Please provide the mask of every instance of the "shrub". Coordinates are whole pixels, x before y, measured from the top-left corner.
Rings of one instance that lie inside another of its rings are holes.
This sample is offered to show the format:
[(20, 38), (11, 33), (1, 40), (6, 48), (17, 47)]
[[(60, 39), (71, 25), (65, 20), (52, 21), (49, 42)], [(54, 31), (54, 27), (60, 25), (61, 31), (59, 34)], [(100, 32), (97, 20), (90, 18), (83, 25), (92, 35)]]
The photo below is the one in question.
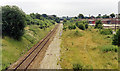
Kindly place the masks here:
[(64, 26), (63, 29), (64, 30), (66, 31), (67, 27)]
[(63, 21), (64, 23), (68, 21), (66, 20), (65, 18)]
[(111, 35), (113, 33), (112, 30), (113, 29), (104, 29), (99, 33), (106, 35)]
[(85, 28), (88, 29), (88, 23), (85, 23)]
[(84, 67), (80, 64), (73, 64), (73, 70), (76, 71), (83, 69), (82, 67)]
[(105, 45), (101, 47), (101, 49), (103, 52), (107, 52), (111, 51), (118, 52), (118, 47), (117, 46), (109, 45)]
[(25, 18), (25, 13), (20, 9), (16, 6), (10, 6), (6, 5), (8, 6), (3, 6), (2, 9), (2, 24), (3, 22), (2, 26), (3, 36), (8, 36), (13, 38), (17, 40), (19, 40), (24, 33), (25, 22), (26, 16)]
[(102, 29), (103, 27), (103, 22), (102, 24), (101, 20), (97, 20), (95, 26), (95, 28)]
[(78, 21), (75, 23), (77, 27), (80, 23), (83, 23), (83, 21)]
[(112, 41), (113, 45), (118, 45), (116, 46), (120, 47), (120, 29), (119, 29), (116, 34), (115, 34), (113, 38), (113, 43)]
[(81, 23), (79, 25), (78, 23), (78, 28), (82, 30), (85, 30), (85, 25)]
[(83, 30), (88, 29), (88, 23), (85, 21), (78, 21), (75, 23), (78, 28)]
[(76, 29), (76, 26), (74, 25), (70, 25), (67, 27), (71, 30), (72, 29)]

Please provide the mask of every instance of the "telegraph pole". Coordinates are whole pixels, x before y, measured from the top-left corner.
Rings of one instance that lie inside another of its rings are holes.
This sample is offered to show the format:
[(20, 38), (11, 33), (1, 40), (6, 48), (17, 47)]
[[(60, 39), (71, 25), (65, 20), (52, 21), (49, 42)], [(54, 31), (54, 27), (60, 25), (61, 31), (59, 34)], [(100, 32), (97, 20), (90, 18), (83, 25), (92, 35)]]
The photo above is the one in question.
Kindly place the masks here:
[(116, 30), (116, 17), (115, 19), (115, 32)]

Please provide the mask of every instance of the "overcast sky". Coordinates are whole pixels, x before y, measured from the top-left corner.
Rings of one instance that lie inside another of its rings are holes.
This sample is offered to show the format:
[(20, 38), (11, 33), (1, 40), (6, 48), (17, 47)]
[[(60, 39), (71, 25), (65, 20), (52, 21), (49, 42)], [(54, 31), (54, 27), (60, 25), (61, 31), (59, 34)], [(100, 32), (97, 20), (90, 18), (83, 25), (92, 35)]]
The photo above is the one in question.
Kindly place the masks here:
[(34, 13), (38, 13), (42, 14), (44, 13), (50, 15), (54, 14), (58, 16), (76, 16), (80, 13), (85, 14), (83, 15), (89, 16), (89, 14), (91, 15), (95, 15), (95, 16), (99, 14), (99, 13), (102, 14), (118, 13), (118, 1), (120, 1), (120, 0), (0, 0), (0, 5), (4, 6), (5, 5), (16, 5), (20, 7), (24, 12), (28, 14), (34, 12)]

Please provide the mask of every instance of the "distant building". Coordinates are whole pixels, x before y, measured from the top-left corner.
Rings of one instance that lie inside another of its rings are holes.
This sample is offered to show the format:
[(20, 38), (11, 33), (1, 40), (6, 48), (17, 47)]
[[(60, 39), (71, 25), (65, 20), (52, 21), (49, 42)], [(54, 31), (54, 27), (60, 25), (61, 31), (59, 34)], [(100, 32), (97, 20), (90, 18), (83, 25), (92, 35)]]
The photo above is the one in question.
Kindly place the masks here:
[[(90, 25), (91, 24), (96, 24), (94, 23), (98, 20), (101, 20), (103, 24), (120, 24), (120, 20), (118, 18), (114, 18), (102, 19), (101, 18), (97, 19), (91, 18), (93, 19), (87, 19)], [(78, 21), (87, 20), (85, 19), (79, 19)]]

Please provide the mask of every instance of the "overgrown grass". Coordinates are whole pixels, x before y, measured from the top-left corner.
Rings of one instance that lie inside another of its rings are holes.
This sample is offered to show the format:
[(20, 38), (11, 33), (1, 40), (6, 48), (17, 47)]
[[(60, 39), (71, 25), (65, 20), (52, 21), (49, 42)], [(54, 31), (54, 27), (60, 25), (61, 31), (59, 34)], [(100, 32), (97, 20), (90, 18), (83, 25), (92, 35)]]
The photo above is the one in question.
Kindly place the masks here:
[[(75, 37), (80, 37), (84, 36), (84, 33), (76, 29), (77, 30), (73, 30), (67, 33), (69, 37), (72, 37), (70, 38)], [(68, 29), (67, 31), (69, 31)]]
[[(82, 65), (82, 69), (117, 69), (118, 67), (118, 55), (117, 51), (118, 47), (113, 45), (112, 44), (112, 36), (114, 35), (109, 35), (109, 37), (108, 39), (108, 35), (104, 35), (100, 34), (100, 31), (96, 29), (94, 29), (90, 27), (89, 26), (88, 30), (83, 31), (78, 29), (76, 30), (69, 30), (63, 31), (61, 47), (61, 55), (60, 60), (59, 64), (60, 63), (62, 68), (65, 69), (72, 69), (76, 68), (79, 69), (77, 68), (81, 69), (78, 67)], [(78, 34), (78, 30), (81, 35), (82, 33), (82, 36), (75, 36), (76, 31)], [(72, 65), (75, 64), (75, 66)]]
[(4, 37), (2, 40), (2, 69), (4, 69), (8, 67), (10, 65), (15, 62), (22, 56), (32, 47), (34, 46), (32, 45), (34, 45), (47, 35), (50, 30), (54, 28), (54, 25), (50, 26), (50, 27), (45, 29), (44, 31), (44, 29), (40, 29), (39, 26), (35, 25), (28, 25), (30, 26), (26, 26), (25, 30), (25, 34), (23, 35), (21, 40), (19, 41), (13, 39), (8, 37)]
[(104, 52), (110, 52), (110, 51), (114, 52), (118, 52), (118, 47), (117, 46), (109, 45), (104, 45), (99, 48)]
[(111, 35), (113, 33), (112, 30), (113, 29), (104, 29), (100, 31), (101, 34), (106, 35)]

